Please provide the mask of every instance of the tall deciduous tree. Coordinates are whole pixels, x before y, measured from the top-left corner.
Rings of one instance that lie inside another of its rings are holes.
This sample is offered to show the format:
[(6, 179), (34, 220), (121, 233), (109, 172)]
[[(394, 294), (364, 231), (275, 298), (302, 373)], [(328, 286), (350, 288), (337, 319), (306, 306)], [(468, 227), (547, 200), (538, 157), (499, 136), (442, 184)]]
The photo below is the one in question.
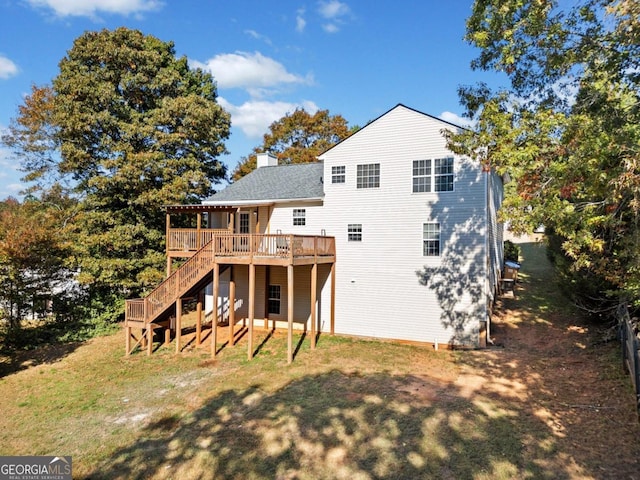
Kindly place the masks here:
[(173, 42), (165, 42), (135, 30), (120, 28), (113, 31), (88, 32), (78, 37), (59, 65), (60, 71), (50, 86), (35, 88), (25, 102), (4, 141), (21, 155), (28, 178), (45, 188), (45, 176), (55, 174), (55, 181), (66, 180), (73, 188), (82, 208), (76, 219), (76, 256), (80, 269), (79, 281), (90, 286), (95, 298), (115, 298), (136, 293), (156, 283), (162, 277), (164, 230), (163, 205), (193, 202), (212, 193), (212, 186), (226, 175), (226, 169), (218, 157), (226, 151), (224, 143), (229, 133), (230, 117), (217, 102), (217, 89), (213, 77), (199, 69), (190, 69), (186, 58), (176, 58)]
[(638, 299), (640, 292), (640, 74), (639, 3), (631, 0), (585, 0), (567, 5), (547, 0), (476, 0), (467, 23), (467, 40), (482, 50), (472, 67), (503, 72), (510, 81), (509, 89), (492, 91), (484, 85), (461, 88), (461, 96), (470, 116), (477, 120), (476, 132), (451, 139), (456, 150), (477, 155), (503, 172), (508, 172), (515, 181), (509, 185), (503, 211), (515, 230), (526, 231), (542, 223), (560, 236), (562, 249), (574, 272), (599, 279), (599, 288), (611, 287), (627, 297)]
[(67, 235), (68, 213), (75, 202), (61, 195), (58, 189), (54, 189), (42, 200), (28, 199), (21, 203), (11, 196), (0, 204), (0, 316), (8, 321), (9, 328), (16, 329), (21, 326), (21, 322), (28, 314), (33, 314), (42, 309), (37, 300), (50, 299), (54, 289), (59, 288), (72, 277), (67, 262), (71, 244)]
[(347, 121), (340, 115), (331, 116), (328, 110), (320, 110), (312, 115), (302, 109), (297, 109), (292, 113), (288, 114), (270, 125), (268, 133), (264, 135), (262, 145), (254, 148), (253, 152), (239, 164), (233, 173), (232, 178), (236, 180), (249, 173), (256, 168), (256, 153), (272, 153), (277, 157), (280, 164), (295, 163), (309, 163), (317, 161), (317, 156), (347, 137), (353, 132), (348, 129)]

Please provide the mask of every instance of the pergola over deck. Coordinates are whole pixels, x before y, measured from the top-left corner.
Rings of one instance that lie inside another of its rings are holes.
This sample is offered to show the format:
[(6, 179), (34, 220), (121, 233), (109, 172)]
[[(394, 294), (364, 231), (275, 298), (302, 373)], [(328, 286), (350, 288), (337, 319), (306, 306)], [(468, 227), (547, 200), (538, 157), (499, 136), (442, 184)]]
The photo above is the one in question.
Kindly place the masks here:
[[(198, 204), (196, 205), (169, 205), (164, 207), (166, 214), (166, 246), (167, 268), (167, 276), (171, 275), (171, 263), (173, 258), (179, 258), (190, 257), (198, 250), (212, 239), (215, 233), (233, 233), (234, 229), (233, 221), (234, 215), (230, 217), (231, 221), (228, 229), (203, 228), (203, 214), (210, 216), (215, 213), (235, 213), (239, 208), (230, 205), (220, 206), (203, 205)], [(196, 228), (173, 228), (171, 225), (171, 216), (178, 214), (185, 214), (196, 215)]]
[[(247, 265), (249, 269), (248, 282), (248, 359), (253, 357), (253, 327), (255, 315), (256, 265), (279, 266), (287, 268), (287, 285), (288, 363), (293, 361), (294, 271), (296, 266), (311, 265), (311, 342), (314, 349), (316, 338), (316, 316), (318, 264), (331, 264), (331, 287), (330, 332), (334, 333), (335, 295), (335, 237), (283, 234), (233, 234), (233, 221), (228, 229), (216, 229), (202, 228), (202, 213), (234, 212), (238, 209), (230, 206), (216, 207), (203, 205), (167, 206), (167, 241), (168, 277), (145, 298), (126, 301), (125, 321), (126, 335), (126, 354), (130, 353), (139, 344), (146, 345), (148, 354), (152, 352), (153, 330), (163, 327), (169, 331), (167, 317), (175, 305), (175, 319), (176, 351), (181, 351), (181, 320), (183, 299), (196, 294), (198, 299), (198, 311), (196, 343), (198, 343), (202, 317), (202, 288), (212, 282), (214, 300), (219, 297), (221, 271), (230, 267), (229, 304), (235, 305), (235, 281), (233, 273), (234, 266)], [(197, 213), (196, 229), (172, 229), (170, 215), (176, 213)], [(214, 357), (217, 352), (217, 339), (218, 309), (214, 307), (211, 338), (211, 353)], [(235, 318), (235, 308), (229, 310), (230, 345), (233, 345)], [(171, 257), (189, 257), (187, 261), (171, 273)], [(132, 334), (132, 328), (142, 328), (141, 338), (136, 339)], [(170, 238), (185, 240), (179, 245)], [(132, 347), (131, 338), (138, 341)]]

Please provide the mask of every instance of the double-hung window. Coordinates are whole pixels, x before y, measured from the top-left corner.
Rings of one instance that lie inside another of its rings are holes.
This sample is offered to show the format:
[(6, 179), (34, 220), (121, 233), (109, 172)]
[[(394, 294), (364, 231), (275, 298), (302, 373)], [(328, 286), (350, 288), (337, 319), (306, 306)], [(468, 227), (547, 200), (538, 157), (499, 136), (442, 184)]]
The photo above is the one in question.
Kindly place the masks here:
[(376, 188), (380, 186), (380, 165), (378, 162), (373, 164), (365, 164), (357, 165), (357, 188)]
[(362, 240), (362, 224), (348, 224), (348, 241), (351, 242), (361, 242)]
[(440, 256), (440, 223), (423, 223), (423, 256)]
[(431, 192), (431, 173), (432, 171), (431, 160), (413, 160), (413, 193), (422, 192)]
[(454, 175), (454, 162), (452, 157), (446, 157), (448, 158), (434, 159), (434, 176), (435, 192), (444, 192), (453, 191)]
[(281, 285), (268, 285), (268, 313), (277, 315), (280, 314), (281, 300)]
[(412, 179), (412, 191), (415, 193), (430, 192), (446, 192), (454, 190), (454, 160), (452, 156), (444, 158), (417, 160), (413, 160)]
[(346, 179), (346, 169), (344, 165), (340, 166), (333, 166), (331, 167), (332, 171), (331, 170), (332, 176), (332, 184), (334, 184), (345, 183)]
[(306, 225), (306, 209), (293, 209), (293, 225), (296, 226), (302, 226)]

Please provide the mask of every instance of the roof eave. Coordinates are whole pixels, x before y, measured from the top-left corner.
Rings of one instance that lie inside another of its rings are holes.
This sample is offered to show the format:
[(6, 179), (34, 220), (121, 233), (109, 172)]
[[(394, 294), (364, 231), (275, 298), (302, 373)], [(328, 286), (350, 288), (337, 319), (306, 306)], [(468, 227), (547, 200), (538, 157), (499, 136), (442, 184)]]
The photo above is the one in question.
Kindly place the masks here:
[(228, 205), (236, 207), (257, 206), (271, 206), (277, 204), (308, 202), (319, 202), (323, 201), (324, 197), (305, 197), (303, 198), (275, 199), (253, 200), (222, 201), (217, 202), (209, 200), (204, 200), (202, 204), (214, 206), (228, 206)]

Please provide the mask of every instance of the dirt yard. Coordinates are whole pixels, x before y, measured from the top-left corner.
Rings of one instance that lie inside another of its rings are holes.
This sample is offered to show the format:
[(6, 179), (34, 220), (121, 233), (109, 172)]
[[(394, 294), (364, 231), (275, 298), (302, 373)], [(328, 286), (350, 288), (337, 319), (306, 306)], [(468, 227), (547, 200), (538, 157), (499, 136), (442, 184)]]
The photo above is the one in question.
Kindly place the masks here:
[[(467, 374), (476, 381), (485, 395), (494, 395), (498, 398), (512, 397), (514, 405), (521, 405), (520, 415), (543, 418), (555, 437), (557, 454), (548, 457), (558, 465), (547, 464), (544, 470), (557, 469), (560, 478), (640, 479), (640, 427), (636, 413), (634, 396), (629, 378), (623, 374), (619, 344), (615, 342), (603, 343), (605, 326), (589, 323), (567, 304), (548, 274), (548, 266), (542, 245), (529, 240), (522, 244), (524, 264), (515, 295), (507, 294), (498, 303), (491, 334), (495, 346), (486, 351), (473, 353), (467, 365), (473, 368)], [(473, 384), (464, 374), (457, 382)]]

